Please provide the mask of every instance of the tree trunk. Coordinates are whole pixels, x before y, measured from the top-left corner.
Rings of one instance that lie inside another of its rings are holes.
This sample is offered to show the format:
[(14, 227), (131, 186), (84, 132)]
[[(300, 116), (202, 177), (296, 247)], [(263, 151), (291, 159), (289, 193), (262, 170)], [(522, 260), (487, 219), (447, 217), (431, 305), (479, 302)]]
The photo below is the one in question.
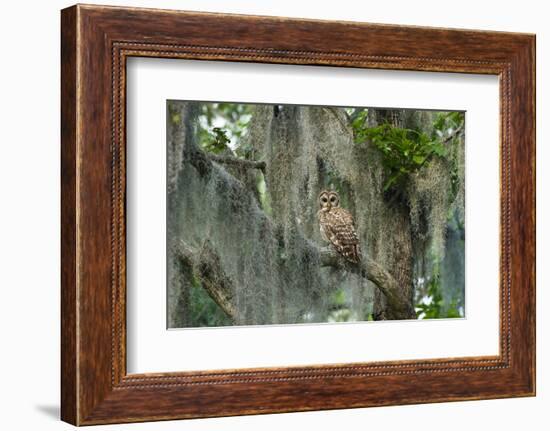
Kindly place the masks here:
[[(414, 262), (412, 240), (412, 232), (408, 206), (403, 197), (380, 191), (380, 205), (384, 207), (383, 228), (373, 232), (372, 241), (375, 245), (371, 250), (374, 259), (384, 262), (387, 269), (396, 280), (400, 290), (410, 304), (405, 317), (396, 312), (389, 306), (385, 296), (380, 290), (376, 290), (374, 304), (374, 319), (378, 320), (412, 318), (416, 317), (414, 310), (413, 267)], [(419, 124), (418, 111), (388, 109), (386, 110), (370, 110), (368, 119), (370, 127), (374, 127), (384, 123), (390, 123), (393, 127), (408, 128), (413, 128)]]

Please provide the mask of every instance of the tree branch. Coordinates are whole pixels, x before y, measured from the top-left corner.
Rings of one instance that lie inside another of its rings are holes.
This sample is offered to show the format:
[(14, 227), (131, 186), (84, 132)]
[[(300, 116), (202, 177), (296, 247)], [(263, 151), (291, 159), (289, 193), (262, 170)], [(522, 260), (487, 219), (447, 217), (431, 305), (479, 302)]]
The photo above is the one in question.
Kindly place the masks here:
[[(323, 108), (321, 109), (330, 114), (335, 117), (335, 118), (339, 123), (344, 131), (350, 133), (351, 129), (350, 124), (347, 124), (339, 117), (338, 112), (341, 112), (334, 109), (335, 108), (325, 107), (321, 107)], [(349, 116), (345, 110), (341, 110), (346, 116), (349, 120)]]
[(212, 248), (208, 241), (204, 243), (202, 248), (198, 250), (186, 244), (182, 241), (176, 248), (175, 252), (181, 261), (190, 267), (194, 274), (201, 282), (202, 286), (210, 296), (220, 307), (233, 322), (238, 322), (238, 314), (233, 301), (233, 282), (225, 273), (221, 265), (219, 257)]
[(448, 143), (450, 141), (460, 134), (463, 131), (464, 127), (464, 123), (458, 127), (446, 138), (443, 141), (444, 144)]
[(220, 164), (238, 166), (248, 168), (258, 169), (265, 173), (266, 165), (265, 161), (257, 161), (253, 160), (241, 159), (236, 157), (228, 156), (224, 156), (213, 154), (208, 154), (208, 156), (211, 160), (216, 162)]
[(408, 300), (404, 296), (395, 278), (381, 265), (363, 254), (359, 264), (354, 264), (349, 262), (329, 246), (321, 248), (310, 242), (311, 246), (316, 248), (318, 253), (321, 266), (339, 269), (344, 269), (348, 271), (359, 275), (369, 280), (375, 284), (385, 296), (391, 309), (398, 318), (408, 318), (415, 313)]

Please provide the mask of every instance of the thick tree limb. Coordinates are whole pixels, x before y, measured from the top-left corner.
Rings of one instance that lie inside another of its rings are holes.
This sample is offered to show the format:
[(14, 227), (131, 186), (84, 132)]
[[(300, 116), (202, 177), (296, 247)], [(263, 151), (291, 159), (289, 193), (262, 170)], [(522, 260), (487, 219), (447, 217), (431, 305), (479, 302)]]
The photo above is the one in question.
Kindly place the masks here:
[(335, 251), (331, 246), (317, 249), (321, 266), (344, 269), (356, 274), (360, 275), (374, 283), (386, 297), (389, 306), (397, 318), (410, 318), (414, 313), (411, 305), (402, 293), (394, 277), (382, 266), (367, 256), (363, 255), (359, 264), (352, 264)]
[(219, 257), (212, 248), (208, 242), (205, 242), (202, 248), (198, 250), (182, 242), (177, 247), (176, 251), (177, 255), (182, 262), (190, 267), (196, 277), (200, 280), (203, 287), (210, 296), (220, 307), (234, 322), (238, 322), (238, 314), (233, 301), (233, 282), (225, 273), (220, 263)]
[(344, 131), (350, 133), (353, 137), (353, 132), (351, 129), (350, 123), (345, 123), (339, 115), (339, 112), (343, 112), (349, 120), (349, 116), (345, 110), (340, 111), (330, 107), (322, 107), (322, 110), (331, 114), (339, 123)]
[(209, 154), (208, 156), (211, 160), (216, 162), (220, 164), (236, 166), (240, 167), (258, 169), (265, 173), (266, 163), (263, 161), (257, 161), (253, 160), (241, 159), (236, 157), (228, 156), (224, 156), (213, 154)]

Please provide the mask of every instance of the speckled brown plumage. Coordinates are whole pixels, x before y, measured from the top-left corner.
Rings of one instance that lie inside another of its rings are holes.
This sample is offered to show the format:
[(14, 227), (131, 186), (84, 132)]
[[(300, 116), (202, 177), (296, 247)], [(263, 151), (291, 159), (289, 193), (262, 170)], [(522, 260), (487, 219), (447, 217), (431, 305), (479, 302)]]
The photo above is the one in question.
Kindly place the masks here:
[(337, 251), (349, 261), (353, 263), (358, 263), (360, 259), (359, 241), (356, 232), (352, 215), (346, 209), (339, 207), (339, 197), (337, 193), (332, 191), (322, 191), (319, 196), (320, 209), (318, 215), (321, 234), (324, 240), (331, 243)]

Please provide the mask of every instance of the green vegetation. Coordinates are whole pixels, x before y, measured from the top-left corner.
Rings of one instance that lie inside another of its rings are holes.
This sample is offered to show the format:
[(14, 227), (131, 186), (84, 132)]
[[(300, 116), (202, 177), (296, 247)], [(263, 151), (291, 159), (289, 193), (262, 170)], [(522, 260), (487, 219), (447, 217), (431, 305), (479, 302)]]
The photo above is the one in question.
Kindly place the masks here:
[(387, 123), (380, 125), (380, 126), (362, 129), (358, 135), (367, 139), (383, 154), (383, 165), (386, 171), (387, 179), (383, 188), (386, 190), (393, 186), (397, 187), (403, 183), (411, 173), (415, 172), (434, 156), (445, 156), (445, 147), (439, 140), (430, 138), (427, 134), (416, 130), (394, 127)]
[(213, 127), (211, 131), (205, 130), (204, 133), (202, 141), (201, 139), (202, 148), (207, 151), (215, 154), (219, 154), (230, 150), (228, 145), (231, 141), (227, 136), (227, 131), (218, 127)]
[(427, 283), (427, 293), (414, 305), (419, 319), (453, 318), (457, 318), (462, 317), (458, 303), (458, 300), (454, 299), (448, 304), (445, 303), (442, 293), (442, 289), (440, 277), (437, 275), (433, 275)]
[(199, 118), (199, 140), (204, 149), (218, 154), (228, 150), (233, 150), (235, 154), (243, 158), (247, 157), (250, 151), (250, 147), (243, 143), (251, 117), (252, 105), (246, 104), (222, 102), (224, 103), (201, 103), (201, 114)]

